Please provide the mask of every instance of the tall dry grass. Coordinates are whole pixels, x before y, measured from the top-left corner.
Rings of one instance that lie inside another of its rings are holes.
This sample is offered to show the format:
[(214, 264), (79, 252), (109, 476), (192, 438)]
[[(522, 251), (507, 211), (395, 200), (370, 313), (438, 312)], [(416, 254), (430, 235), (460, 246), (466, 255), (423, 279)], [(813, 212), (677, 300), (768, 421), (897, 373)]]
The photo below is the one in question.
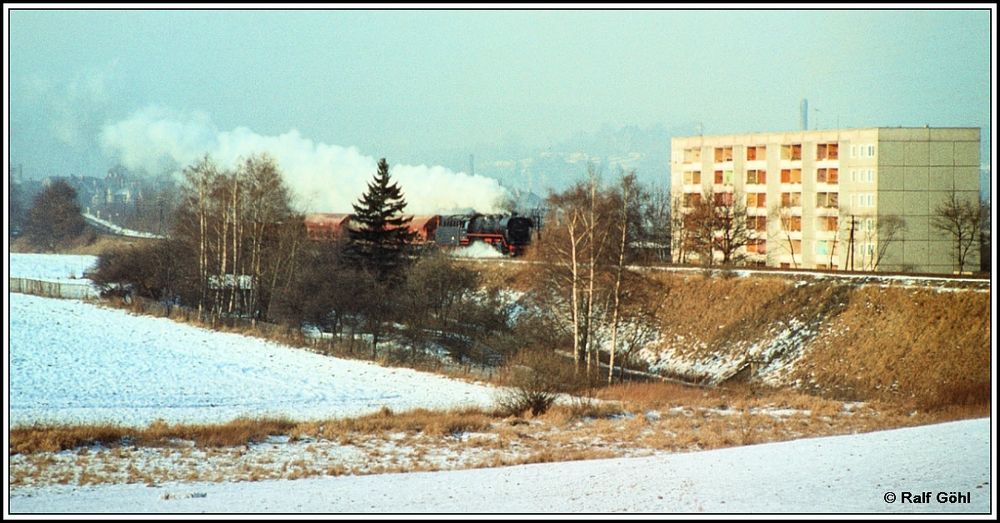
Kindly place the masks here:
[(287, 419), (273, 418), (240, 418), (221, 424), (168, 424), (162, 421), (156, 421), (143, 428), (124, 427), (113, 424), (94, 424), (74, 425), (62, 424), (15, 427), (10, 430), (9, 455), (40, 452), (54, 452), (96, 445), (109, 446), (131, 445), (140, 446), (173, 446), (177, 440), (193, 442), (200, 447), (228, 447), (245, 445), (265, 440), (268, 436), (286, 434), (298, 424)]
[(974, 292), (936, 292), (931, 289), (913, 289), (873, 287), (855, 288), (846, 310), (831, 321), (822, 334), (810, 343), (796, 370), (796, 377), (814, 383), (817, 389), (846, 398), (875, 398), (906, 404), (919, 409), (932, 410), (955, 406), (989, 405), (991, 391), (990, 356), (989, 294)]

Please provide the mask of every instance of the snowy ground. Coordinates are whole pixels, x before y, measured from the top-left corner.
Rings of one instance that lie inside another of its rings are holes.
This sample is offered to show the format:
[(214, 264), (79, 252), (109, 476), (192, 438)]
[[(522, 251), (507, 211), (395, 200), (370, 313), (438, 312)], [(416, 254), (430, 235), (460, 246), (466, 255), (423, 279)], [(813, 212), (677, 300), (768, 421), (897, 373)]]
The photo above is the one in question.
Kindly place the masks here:
[(82, 213), (84, 219), (98, 228), (120, 236), (141, 238), (162, 239), (166, 237), (164, 236), (147, 232), (131, 230), (117, 225), (109, 221), (97, 217), (88, 213)]
[(171, 422), (219, 422), (242, 416), (286, 416), (296, 420), (351, 416), (375, 411), (384, 406), (399, 411), (420, 407), (433, 409), (469, 405), (490, 406), (494, 401), (494, 389), (402, 368), (387, 368), (364, 362), (336, 359), (242, 335), (215, 332), (160, 318), (138, 316), (77, 301), (10, 294), (10, 393), (8, 405), (11, 425), (39, 422), (114, 422), (129, 425), (144, 425), (159, 418)]
[[(594, 513), (618, 512), (669, 513), (991, 513), (991, 495), (995, 495), (990, 460), (991, 425), (988, 418), (857, 435), (819, 438), (683, 454), (664, 454), (651, 457), (538, 464), (500, 468), (441, 472), (329, 477), (311, 479), (229, 483), (166, 483), (153, 487), (137, 484), (78, 487), (22, 488), (10, 492), (10, 513), (144, 513), (148, 512), (187, 513)], [(968, 503), (939, 503), (936, 498), (939, 492), (968, 494)], [(929, 491), (929, 503), (913, 503), (915, 496)]]
[(83, 255), (68, 255), (21, 253), (9, 253), (9, 276), (50, 281), (67, 281), (80, 282), (85, 271), (93, 268), (97, 260), (97, 256)]

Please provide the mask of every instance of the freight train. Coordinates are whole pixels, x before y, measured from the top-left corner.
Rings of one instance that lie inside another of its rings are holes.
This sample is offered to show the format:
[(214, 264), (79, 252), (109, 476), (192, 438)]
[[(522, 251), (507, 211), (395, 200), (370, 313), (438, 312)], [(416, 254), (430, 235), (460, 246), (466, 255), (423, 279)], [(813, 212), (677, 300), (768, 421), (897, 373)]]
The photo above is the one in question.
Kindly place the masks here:
[[(504, 255), (518, 256), (524, 253), (526, 247), (531, 243), (533, 229), (537, 226), (531, 218), (514, 214), (491, 214), (470, 213), (454, 215), (413, 215), (407, 226), (414, 235), (414, 244), (424, 246), (434, 245), (444, 248), (457, 248), (479, 243), (490, 245)], [(355, 227), (352, 214), (311, 214), (306, 216), (305, 221), (307, 236), (313, 240), (332, 240), (348, 229)]]

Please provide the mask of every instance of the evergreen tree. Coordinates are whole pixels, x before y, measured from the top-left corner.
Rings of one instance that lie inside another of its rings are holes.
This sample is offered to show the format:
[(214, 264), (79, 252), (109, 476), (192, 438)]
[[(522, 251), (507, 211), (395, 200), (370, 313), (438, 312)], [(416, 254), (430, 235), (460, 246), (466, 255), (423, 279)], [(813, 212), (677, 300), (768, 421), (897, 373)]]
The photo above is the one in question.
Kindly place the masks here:
[(412, 219), (402, 214), (406, 206), (406, 202), (398, 185), (390, 182), (389, 168), (386, 161), (383, 157), (379, 162), (377, 173), (358, 203), (353, 205), (355, 213), (354, 224), (349, 233), (351, 241), (348, 254), (358, 267), (371, 273), (382, 283), (392, 279), (400, 274), (405, 249), (414, 236), (407, 226)]
[(83, 234), (85, 227), (85, 223), (81, 214), (81, 209), (77, 202), (77, 193), (69, 184), (61, 180), (52, 183), (37, 195), (29, 212), (25, 228), (25, 233), (29, 240), (37, 246), (52, 250), (65, 245)]

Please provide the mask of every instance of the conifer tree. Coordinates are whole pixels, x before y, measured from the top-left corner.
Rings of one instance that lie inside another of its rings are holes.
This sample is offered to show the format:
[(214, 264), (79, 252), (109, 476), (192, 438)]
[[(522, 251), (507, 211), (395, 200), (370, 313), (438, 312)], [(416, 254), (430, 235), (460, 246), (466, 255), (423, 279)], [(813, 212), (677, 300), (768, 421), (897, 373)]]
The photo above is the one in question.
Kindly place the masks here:
[(81, 213), (81, 209), (77, 202), (77, 193), (69, 184), (61, 180), (57, 180), (47, 187), (35, 197), (32, 207), (29, 212), (25, 226), (26, 236), (37, 246), (50, 250), (66, 245), (84, 233), (85, 223)]
[(400, 276), (405, 248), (415, 235), (407, 227), (412, 218), (402, 215), (407, 203), (398, 185), (391, 183), (387, 161), (383, 158), (378, 163), (378, 171), (366, 192), (353, 207), (355, 212), (354, 225), (350, 230), (350, 238), (349, 255), (358, 267), (371, 273), (382, 283)]

